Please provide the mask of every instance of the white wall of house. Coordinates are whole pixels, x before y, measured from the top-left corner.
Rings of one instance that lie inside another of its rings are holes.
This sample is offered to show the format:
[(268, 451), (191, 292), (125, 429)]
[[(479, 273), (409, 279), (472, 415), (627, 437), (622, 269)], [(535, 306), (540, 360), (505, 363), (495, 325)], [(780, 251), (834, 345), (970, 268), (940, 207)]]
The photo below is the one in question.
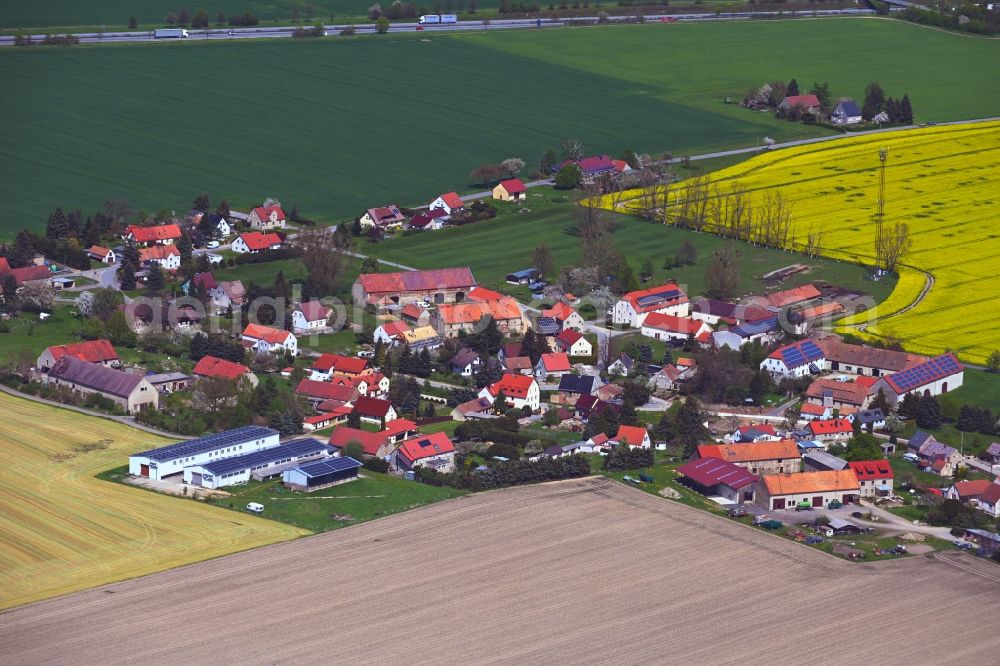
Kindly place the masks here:
[(163, 461), (153, 461), (144, 456), (129, 456), (129, 473), (140, 477), (142, 465), (149, 465), (149, 478), (158, 480), (170, 475), (183, 472), (185, 467), (203, 464), (217, 460), (246, 454), (265, 449), (271, 448), (279, 444), (279, 436), (277, 433), (262, 438), (252, 439), (196, 454)]
[(293, 328), (300, 331), (314, 331), (324, 329), (327, 323), (327, 319), (322, 319), (311, 321), (307, 320), (304, 315), (300, 310), (294, 310), (292, 316)]
[(627, 325), (634, 328), (640, 328), (650, 312), (656, 312), (681, 317), (687, 317), (689, 310), (689, 303), (687, 302), (666, 306), (649, 312), (637, 313), (629, 301), (622, 299), (617, 302), (614, 307), (612, 313), (612, 320), (615, 325)]

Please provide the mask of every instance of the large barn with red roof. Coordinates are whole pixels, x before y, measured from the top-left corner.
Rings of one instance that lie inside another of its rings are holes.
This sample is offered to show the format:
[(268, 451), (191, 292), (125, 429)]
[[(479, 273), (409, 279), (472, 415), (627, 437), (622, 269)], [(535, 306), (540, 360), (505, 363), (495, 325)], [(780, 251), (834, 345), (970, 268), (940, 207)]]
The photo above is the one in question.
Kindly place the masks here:
[(361, 274), (352, 286), (352, 295), (356, 303), (386, 307), (426, 301), (437, 304), (461, 302), (477, 286), (471, 271), (468, 267), (386, 273)]

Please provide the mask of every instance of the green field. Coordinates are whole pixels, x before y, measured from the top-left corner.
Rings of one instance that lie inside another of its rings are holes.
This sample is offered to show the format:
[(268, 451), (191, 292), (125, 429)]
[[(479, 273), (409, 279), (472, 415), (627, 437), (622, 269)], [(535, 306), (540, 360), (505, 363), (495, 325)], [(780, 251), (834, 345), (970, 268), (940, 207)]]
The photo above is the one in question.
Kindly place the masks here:
[[(995, 61), (1000, 45), (891, 21), (846, 19), (728, 24), (677, 24), (422, 36), (418, 34), (300, 42), (291, 40), (204, 44), (156, 44), (61, 48), (6, 49), (0, 55), (0, 86), (11, 93), (0, 115), (7, 132), (0, 153), (0, 192), (8, 202), (0, 236), (27, 225), (38, 229), (55, 205), (93, 210), (105, 199), (124, 197), (141, 210), (184, 210), (199, 191), (244, 207), (271, 196), (323, 220), (352, 217), (371, 206), (393, 200), (405, 206), (425, 203), (444, 190), (475, 191), (467, 173), (478, 164), (517, 155), (534, 164), (545, 149), (570, 135), (581, 139), (586, 151), (618, 153), (628, 147), (647, 152), (699, 153), (727, 147), (758, 145), (764, 135), (787, 140), (825, 131), (724, 104), (723, 99), (770, 80), (829, 81), (834, 95), (860, 96), (867, 81), (879, 80), (891, 95), (910, 94), (918, 121), (990, 116), (1000, 111), (1000, 90), (981, 63)], [(865, 67), (844, 64), (844, 52)]]
[[(581, 256), (576, 231), (577, 217), (565, 195), (549, 188), (532, 188), (524, 207), (531, 209), (532, 213), (518, 213), (503, 204), (496, 219), (464, 226), (402, 237), (374, 245), (362, 244), (358, 251), (420, 268), (437, 268), (469, 265), (479, 284), (514, 292), (504, 281), (505, 274), (528, 267), (534, 248), (540, 244), (549, 244), (557, 267), (579, 263)], [(637, 273), (644, 260), (650, 258), (655, 269), (654, 280), (673, 278), (685, 286), (693, 297), (705, 291), (705, 267), (713, 250), (725, 242), (717, 237), (622, 216), (613, 238), (617, 247), (629, 260)], [(859, 265), (824, 259), (809, 259), (806, 263), (814, 268), (785, 280), (784, 286), (789, 287), (818, 279), (869, 293), (881, 302), (893, 288), (892, 281), (872, 283), (864, 278), (866, 270)], [(738, 248), (743, 259), (741, 293), (765, 290), (760, 275), (804, 260), (800, 255), (739, 243)], [(699, 251), (696, 265), (672, 269), (663, 269), (664, 258), (673, 257), (678, 245), (690, 239)]]

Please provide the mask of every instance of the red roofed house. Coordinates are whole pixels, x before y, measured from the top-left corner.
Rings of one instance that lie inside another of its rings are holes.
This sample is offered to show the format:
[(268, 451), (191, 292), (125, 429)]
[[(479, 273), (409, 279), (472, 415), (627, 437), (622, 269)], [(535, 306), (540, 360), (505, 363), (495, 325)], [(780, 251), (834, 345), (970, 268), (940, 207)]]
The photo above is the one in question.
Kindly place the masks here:
[(275, 229), (284, 228), (286, 223), (286, 216), (281, 207), (277, 205), (272, 205), (253, 208), (247, 218), (247, 222), (251, 229), (262, 231), (269, 231)]
[(758, 479), (747, 470), (727, 461), (711, 458), (701, 458), (677, 467), (677, 473), (682, 476), (681, 482), (692, 487), (700, 493), (707, 496), (720, 496), (734, 503), (753, 502)]
[(612, 315), (614, 324), (627, 325), (636, 328), (641, 327), (648, 315), (653, 312), (681, 317), (686, 317), (689, 312), (689, 303), (687, 295), (676, 283), (670, 282), (663, 285), (642, 290), (627, 293), (615, 304)]
[[(598, 177), (605, 174), (616, 173), (617, 169), (613, 159), (607, 155), (597, 155), (595, 156), (588, 156), (576, 161), (576, 165), (580, 168), (584, 183), (591, 183)], [(570, 164), (572, 162), (564, 162), (563, 165)]]
[(181, 259), (180, 251), (173, 245), (155, 245), (139, 250), (139, 257), (142, 265), (147, 266), (157, 262), (165, 271), (175, 271), (180, 267)]
[(363, 396), (357, 399), (354, 403), (354, 413), (359, 415), (362, 421), (365, 421), (378, 424), (384, 428), (387, 423), (397, 419), (397, 414), (391, 402), (380, 399)]
[(252, 386), (256, 386), (259, 382), (256, 376), (246, 365), (207, 355), (200, 359), (193, 369), (193, 375), (205, 378), (222, 378), (234, 381), (245, 376)]
[(93, 245), (88, 251), (88, 255), (91, 259), (108, 264), (114, 264), (116, 261), (116, 256), (113, 250), (97, 245)]
[(520, 201), (524, 199), (526, 195), (526, 188), (523, 182), (519, 179), (510, 179), (501, 181), (498, 185), (493, 188), (492, 193), (493, 198), (502, 201)]
[(458, 337), (460, 331), (474, 333), (483, 318), (489, 316), (496, 322), (498, 330), (505, 335), (520, 333), (526, 329), (526, 323), (520, 304), (512, 297), (504, 296), (499, 299), (486, 302), (469, 302), (439, 305), (431, 316), (431, 324), (441, 337), (450, 338)]
[(400, 227), (406, 218), (395, 204), (391, 204), (386, 206), (369, 209), (360, 217), (359, 222), (362, 228), (368, 228), (377, 227), (381, 229), (387, 229), (393, 227)]
[(271, 250), (280, 248), (282, 244), (282, 239), (277, 233), (263, 233), (254, 231), (240, 234), (231, 246), (233, 252), (240, 253), (255, 253), (267, 250)]
[(430, 314), (426, 309), (414, 303), (409, 303), (402, 308), (399, 314), (404, 321), (416, 327), (426, 326), (429, 324)]
[(243, 331), (241, 337), (245, 347), (252, 349), (258, 354), (269, 353), (280, 353), (287, 352), (294, 356), (298, 354), (296, 337), (290, 332), (267, 326), (250, 323)]
[(893, 374), (881, 377), (870, 389), (871, 395), (877, 395), (879, 388), (883, 390), (890, 404), (895, 404), (908, 394), (936, 396), (961, 387), (964, 379), (964, 368), (952, 353), (947, 353)]
[(344, 447), (353, 442), (360, 444), (365, 455), (385, 459), (390, 457), (402, 441), (420, 435), (417, 426), (411, 421), (403, 419), (396, 419), (388, 422), (383, 430), (376, 432), (372, 432), (345, 426), (340, 426), (334, 430), (328, 442), (330, 446), (338, 449), (337, 455), (341, 455)]
[(656, 312), (652, 312), (646, 316), (641, 328), (641, 335), (658, 340), (686, 340), (692, 338), (704, 337), (711, 332), (711, 328), (703, 321), (685, 317), (680, 317)]
[(381, 323), (375, 330), (373, 336), (373, 341), (377, 342), (381, 341), (385, 344), (394, 345), (402, 344), (405, 340), (405, 333), (411, 329), (406, 322), (399, 320)]
[(481, 286), (477, 286), (466, 295), (466, 300), (474, 302), (486, 302), (498, 300), (505, 296), (501, 293)]
[[(350, 405), (359, 399), (359, 392), (354, 386), (336, 385), (329, 382), (306, 379), (302, 379), (295, 389), (295, 393), (306, 396), (314, 404), (323, 404), (333, 400), (340, 405)], [(324, 409), (331, 408), (335, 405), (331, 404), (324, 404)]]
[(801, 455), (795, 440), (782, 440), (775, 442), (771, 441), (728, 445), (724, 444), (699, 445), (694, 458), (718, 458), (735, 464), (745, 468), (755, 475), (797, 472), (801, 469)]
[(517, 408), (523, 408), (526, 404), (533, 412), (539, 410), (540, 398), (540, 390), (536, 381), (530, 376), (510, 374), (504, 374), (500, 380), (480, 391), (479, 396), (494, 403), (497, 397), (502, 393), (508, 405)]
[(351, 377), (374, 373), (366, 359), (338, 354), (324, 353), (312, 363), (309, 369), (311, 374), (310, 378), (319, 381), (329, 381), (335, 375)]
[(428, 205), (430, 209), (443, 209), (449, 216), (455, 212), (464, 208), (464, 203), (459, 195), (454, 192), (449, 192), (440, 196)]
[(572, 357), (587, 357), (593, 354), (593, 344), (579, 332), (572, 329), (566, 329), (556, 336), (556, 345), (563, 351)]
[(853, 407), (859, 409), (864, 409), (868, 407), (873, 395), (867, 387), (857, 382), (843, 382), (829, 378), (818, 378), (811, 383), (806, 392), (806, 401), (833, 409), (841, 409), (845, 407)]
[(327, 329), (328, 321), (330, 317), (333, 313), (332, 309), (323, 305), (319, 301), (314, 300), (297, 304), (292, 314), (292, 321), (293, 329), (298, 332), (303, 332), (318, 331)]
[(833, 408), (831, 407), (808, 402), (804, 402), (800, 408), (800, 420), (810, 421), (816, 419), (828, 419), (832, 417)]
[(471, 271), (468, 267), (453, 268), (386, 273), (361, 274), (352, 286), (352, 295), (356, 302), (365, 305), (369, 304), (378, 306), (405, 305), (422, 301), (437, 304), (459, 302), (464, 300), (468, 293), (477, 286)]
[(647, 449), (651, 448), (651, 442), (648, 431), (643, 427), (635, 426), (621, 425), (616, 435), (611, 440), (620, 444), (624, 444), (632, 448), (643, 448)]
[(862, 461), (848, 462), (848, 466), (854, 471), (860, 484), (860, 493), (862, 497), (884, 496), (892, 493), (894, 476), (893, 471), (888, 460), (868, 460)]
[(542, 353), (535, 367), (535, 376), (541, 381), (548, 379), (556, 379), (573, 370), (568, 357), (566, 353)]
[(769, 306), (777, 308), (782, 308), (806, 302), (817, 298), (821, 295), (818, 289), (812, 283), (803, 285), (786, 290), (777, 292), (755, 299), (756, 303), (765, 307)]
[(551, 308), (542, 310), (541, 317), (553, 317), (560, 325), (562, 331), (569, 330), (582, 331), (584, 325), (584, 321), (581, 315), (568, 305), (562, 302), (558, 302)]
[(123, 237), (126, 240), (133, 240), (139, 247), (149, 247), (153, 245), (169, 245), (181, 237), (182, 233), (180, 227), (176, 224), (169, 224), (160, 226), (142, 227), (135, 225), (130, 225), (126, 227)]
[(779, 111), (789, 111), (796, 108), (800, 113), (811, 112), (818, 112), (821, 106), (817, 96), (812, 94), (803, 95), (787, 96), (783, 100), (778, 106)]
[(853, 426), (850, 420), (844, 418), (826, 419), (827, 420), (818, 419), (810, 421), (806, 428), (814, 440), (824, 442), (842, 442), (850, 439), (853, 434)]
[(402, 442), (396, 450), (394, 457), (395, 468), (402, 471), (410, 471), (420, 467), (428, 467), (440, 472), (449, 472), (454, 469), (455, 455), (455, 448), (445, 432), (440, 432), (427, 435), (420, 434)]
[(48, 347), (40, 354), (36, 362), (36, 368), (42, 372), (47, 372), (61, 357), (70, 356), (89, 363), (101, 365), (107, 367), (117, 367), (121, 365), (119, 357), (111, 342), (105, 339), (95, 340)]

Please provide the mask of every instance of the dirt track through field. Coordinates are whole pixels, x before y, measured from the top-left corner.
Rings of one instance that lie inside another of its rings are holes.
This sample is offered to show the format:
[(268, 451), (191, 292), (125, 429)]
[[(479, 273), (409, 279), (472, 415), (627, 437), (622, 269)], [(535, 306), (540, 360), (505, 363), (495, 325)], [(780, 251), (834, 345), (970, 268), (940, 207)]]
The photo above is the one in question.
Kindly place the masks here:
[(427, 663), (804, 663), (904, 663), (991, 662), (1000, 647), (1000, 636), (975, 618), (988, 617), (1000, 600), (1000, 569), (967, 556), (916, 557), (875, 564), (850, 564), (768, 534), (600, 479), (588, 479), (469, 496), (335, 532), (234, 555), (17, 609), (0, 615), (0, 662), (7, 664), (48, 663)]

